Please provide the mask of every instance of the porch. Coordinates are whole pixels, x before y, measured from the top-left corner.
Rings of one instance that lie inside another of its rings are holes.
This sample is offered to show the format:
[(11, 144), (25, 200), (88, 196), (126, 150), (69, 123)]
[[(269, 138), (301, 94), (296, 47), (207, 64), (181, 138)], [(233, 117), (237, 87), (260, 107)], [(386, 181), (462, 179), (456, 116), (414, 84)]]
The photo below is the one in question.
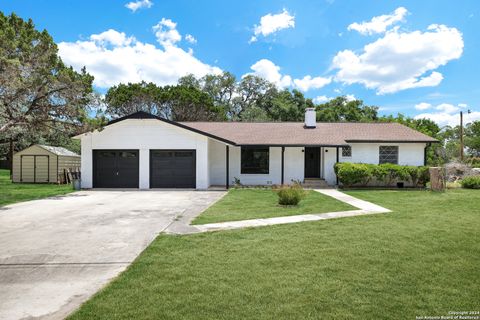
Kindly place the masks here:
[(334, 164), (340, 160), (340, 146), (326, 146), (314, 145), (302, 146), (256, 145), (234, 146), (209, 139), (209, 168), (210, 186), (215, 187), (222, 186), (228, 188), (233, 185), (238, 184), (252, 186), (290, 184), (294, 182), (302, 183), (306, 188), (318, 188), (337, 185), (337, 178), (334, 171)]

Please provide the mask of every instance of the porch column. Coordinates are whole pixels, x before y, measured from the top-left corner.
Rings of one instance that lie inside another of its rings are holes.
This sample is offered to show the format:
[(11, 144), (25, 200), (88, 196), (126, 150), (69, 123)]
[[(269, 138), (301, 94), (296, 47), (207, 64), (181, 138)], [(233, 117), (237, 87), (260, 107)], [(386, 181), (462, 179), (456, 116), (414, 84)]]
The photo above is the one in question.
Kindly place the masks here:
[[(340, 162), (339, 161), (339, 148), (337, 145), (336, 150), (336, 163)], [(336, 173), (336, 185), (340, 184), (339, 183), (338, 175)]]
[(285, 148), (286, 147), (282, 146), (281, 155), (281, 183), (283, 186), (284, 182), (284, 158)]
[(229, 187), (229, 145), (226, 145), (226, 188), (228, 191)]

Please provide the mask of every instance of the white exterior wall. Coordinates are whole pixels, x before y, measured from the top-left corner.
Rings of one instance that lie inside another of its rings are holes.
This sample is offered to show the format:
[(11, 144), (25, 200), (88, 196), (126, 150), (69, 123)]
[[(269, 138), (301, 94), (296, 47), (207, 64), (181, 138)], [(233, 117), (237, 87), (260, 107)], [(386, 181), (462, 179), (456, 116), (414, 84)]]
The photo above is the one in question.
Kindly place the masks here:
[(82, 188), (92, 188), (93, 184), (93, 173), (92, 150), (99, 149), (130, 149), (139, 150), (139, 185), (140, 189), (145, 189), (149, 188), (149, 150), (160, 149), (192, 149), (196, 150), (196, 185), (197, 189), (206, 189), (210, 184), (209, 179), (208, 156), (208, 138), (204, 136), (155, 119), (128, 119), (106, 127), (100, 132), (89, 133), (81, 137), (82, 160), (81, 164), (82, 178)]
[[(240, 179), (240, 182), (245, 185), (269, 185), (281, 183), (281, 147), (270, 147), (269, 157), (269, 174), (241, 174), (241, 168), (240, 164), (241, 158), (241, 147), (229, 146), (229, 184), (233, 186), (235, 177)], [(210, 180), (211, 185), (225, 185), (226, 178), (225, 174), (226, 168), (226, 155), (225, 144), (209, 139), (209, 158)], [(303, 148), (292, 148), (286, 147), (284, 157), (284, 183), (289, 184), (294, 180), (298, 180), (303, 181), (304, 175), (304, 157)]]
[(302, 147), (285, 147), (285, 167), (284, 180), (285, 184), (291, 184), (293, 180), (303, 181), (304, 179), (305, 157), (303, 152), (304, 148)]
[(226, 171), (226, 145), (211, 139), (208, 140), (209, 164), (210, 180), (210, 184), (216, 186), (225, 185), (226, 177), (225, 173)]
[[(339, 150), (339, 162), (363, 163), (374, 164), (379, 164), (379, 146), (399, 146), (398, 165), (407, 165), (422, 166), (424, 163), (424, 149), (427, 145), (424, 143), (352, 143), (350, 145), (352, 149), (352, 157), (343, 157), (341, 147)], [(330, 185), (336, 185), (336, 176), (334, 172), (334, 166), (336, 162), (336, 148), (323, 148), (323, 176), (326, 182)]]
[(425, 143), (351, 143), (352, 151), (352, 157), (342, 157), (340, 149), (340, 162), (364, 163), (375, 164), (379, 164), (379, 146), (399, 146), (399, 154), (398, 165), (411, 165), (420, 166), (424, 164), (424, 149), (426, 145)]
[(336, 162), (336, 147), (332, 147), (330, 148), (324, 147), (326, 148), (322, 148), (323, 152), (323, 177), (327, 184), (331, 185), (335, 185), (336, 183), (336, 176), (334, 170), (334, 166)]

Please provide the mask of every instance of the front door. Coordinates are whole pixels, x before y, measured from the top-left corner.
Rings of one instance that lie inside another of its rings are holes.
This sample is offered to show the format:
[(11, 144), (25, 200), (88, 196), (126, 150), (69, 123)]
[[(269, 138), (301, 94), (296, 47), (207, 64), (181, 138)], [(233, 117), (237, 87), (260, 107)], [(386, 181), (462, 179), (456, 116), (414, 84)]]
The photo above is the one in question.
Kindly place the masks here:
[(305, 147), (305, 178), (320, 178), (320, 148), (318, 147)]

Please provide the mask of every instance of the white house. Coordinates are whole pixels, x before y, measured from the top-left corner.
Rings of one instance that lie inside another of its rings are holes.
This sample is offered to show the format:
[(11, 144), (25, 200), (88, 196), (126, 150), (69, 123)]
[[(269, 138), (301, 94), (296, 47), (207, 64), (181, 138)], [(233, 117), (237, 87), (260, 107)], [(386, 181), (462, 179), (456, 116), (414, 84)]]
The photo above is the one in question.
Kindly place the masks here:
[(212, 186), (231, 186), (237, 178), (243, 185), (268, 185), (290, 183), (294, 180), (302, 182), (306, 179), (325, 180), (330, 186), (338, 183), (333, 168), (336, 162), (380, 163), (389, 162), (404, 165), (424, 165), (426, 147), (437, 140), (397, 123), (316, 123), (314, 109), (306, 109), (305, 123), (289, 122), (252, 123), (248, 122), (174, 122), (143, 112), (139, 112), (111, 121), (103, 130), (81, 134), (75, 138), (81, 139), (82, 188), (188, 188), (205, 189)]

